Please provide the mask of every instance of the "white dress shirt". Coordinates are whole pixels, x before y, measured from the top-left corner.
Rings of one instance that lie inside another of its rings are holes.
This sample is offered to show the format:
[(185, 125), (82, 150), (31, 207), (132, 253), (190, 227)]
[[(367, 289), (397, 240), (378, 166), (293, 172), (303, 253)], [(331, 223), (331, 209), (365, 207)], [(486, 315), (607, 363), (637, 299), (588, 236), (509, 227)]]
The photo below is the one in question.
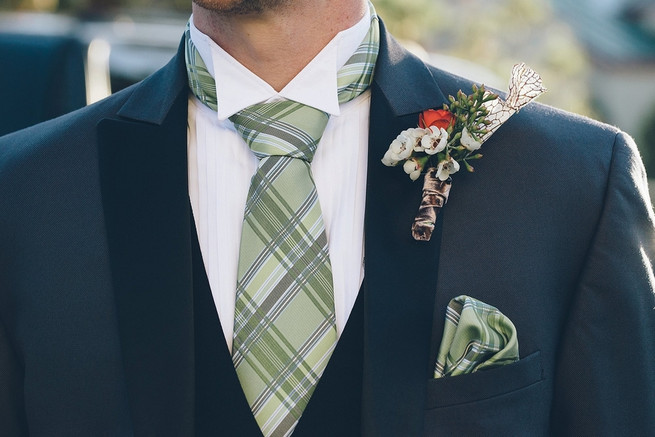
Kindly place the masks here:
[(356, 25), (341, 32), (279, 93), (232, 57), (194, 26), (191, 18), (191, 38), (215, 80), (218, 100), (218, 112), (212, 111), (190, 93), (188, 105), (188, 154), (189, 194), (206, 272), (227, 345), (231, 351), (232, 343), (238, 260), (242, 222), (251, 178), (259, 162), (228, 118), (245, 107), (259, 102), (289, 99), (315, 107), (330, 114), (330, 118), (311, 165), (326, 228), (333, 275), (337, 332), (341, 334), (354, 304), (363, 279), (363, 235), (370, 95), (368, 91), (342, 106), (338, 104), (336, 72), (345, 64), (364, 38), (369, 28), (370, 16), (368, 12)]

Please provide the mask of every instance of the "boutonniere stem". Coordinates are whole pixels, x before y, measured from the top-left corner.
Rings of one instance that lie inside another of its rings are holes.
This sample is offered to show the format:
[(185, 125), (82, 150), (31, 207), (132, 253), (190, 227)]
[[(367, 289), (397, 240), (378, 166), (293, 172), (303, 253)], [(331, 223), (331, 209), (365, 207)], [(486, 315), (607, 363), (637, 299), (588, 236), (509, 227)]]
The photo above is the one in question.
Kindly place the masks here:
[(403, 169), (413, 181), (424, 175), (423, 195), (420, 207), (412, 225), (412, 235), (415, 240), (424, 241), (430, 240), (439, 211), (447, 202), (452, 184), (451, 176), (463, 168), (472, 173), (475, 167), (470, 163), (483, 157), (478, 151), (497, 129), (515, 113), (545, 91), (540, 76), (524, 64), (518, 64), (513, 67), (507, 98), (505, 100), (481, 86), (473, 85), (471, 94), (467, 95), (460, 90), (456, 96), (449, 96), (449, 103), (443, 105), (443, 109), (428, 109), (419, 115), (418, 127), (408, 129), (400, 133), (392, 143), (382, 159), (383, 165), (396, 166), (402, 163)]
[(431, 166), (427, 171), (424, 177), (424, 181), (422, 199), (418, 213), (414, 220), (411, 231), (414, 239), (420, 241), (429, 241), (431, 237), (439, 210), (446, 204), (452, 183), (452, 179), (448, 178), (444, 182), (437, 177), (437, 169)]

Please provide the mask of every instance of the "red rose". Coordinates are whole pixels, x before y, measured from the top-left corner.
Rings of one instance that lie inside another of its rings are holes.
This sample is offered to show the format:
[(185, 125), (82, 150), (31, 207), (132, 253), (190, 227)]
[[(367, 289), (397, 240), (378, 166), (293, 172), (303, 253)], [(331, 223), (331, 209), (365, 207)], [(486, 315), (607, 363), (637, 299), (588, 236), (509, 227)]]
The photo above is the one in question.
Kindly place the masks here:
[(419, 127), (424, 128), (428, 128), (432, 126), (439, 128), (448, 129), (455, 121), (455, 117), (450, 111), (442, 109), (436, 110), (430, 109), (421, 113), (419, 117)]

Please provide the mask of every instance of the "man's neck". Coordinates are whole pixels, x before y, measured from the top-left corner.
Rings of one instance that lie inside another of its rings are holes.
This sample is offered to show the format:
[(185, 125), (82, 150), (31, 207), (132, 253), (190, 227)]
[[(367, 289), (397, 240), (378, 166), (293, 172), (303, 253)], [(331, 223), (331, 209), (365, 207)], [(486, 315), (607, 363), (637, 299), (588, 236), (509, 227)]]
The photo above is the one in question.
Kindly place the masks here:
[(366, 3), (361, 0), (298, 0), (273, 10), (247, 15), (225, 15), (193, 4), (194, 25), (209, 37), (243, 65), (278, 91), (285, 87), (324, 47), (337, 33), (357, 23), (365, 13)]

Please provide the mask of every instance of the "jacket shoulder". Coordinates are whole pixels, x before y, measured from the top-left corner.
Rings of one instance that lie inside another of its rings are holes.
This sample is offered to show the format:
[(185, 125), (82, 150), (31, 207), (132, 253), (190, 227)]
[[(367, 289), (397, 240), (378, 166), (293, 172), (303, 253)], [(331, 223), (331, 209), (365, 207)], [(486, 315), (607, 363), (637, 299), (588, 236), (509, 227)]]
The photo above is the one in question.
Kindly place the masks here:
[[(541, 103), (536, 99), (516, 114), (511, 118), (520, 118), (522, 122), (526, 122), (539, 125), (544, 125), (551, 123), (564, 124), (572, 129), (583, 130), (587, 133), (591, 132), (605, 135), (616, 136), (620, 131), (618, 128), (592, 119), (588, 117), (576, 114)], [(430, 71), (446, 96), (455, 95), (460, 90), (467, 94), (471, 92), (472, 86), (481, 84), (472, 80), (450, 73), (432, 65), (427, 65)], [(489, 89), (503, 98), (507, 95), (503, 90)]]
[[(608, 164), (618, 137), (624, 138), (626, 134), (616, 127), (576, 114), (544, 104), (534, 100), (511, 117), (491, 138), (488, 145), (482, 146), (485, 152), (494, 147), (498, 147), (499, 140), (521, 150), (528, 159), (532, 154), (541, 155), (536, 149), (540, 149), (549, 154), (562, 156), (572, 160), (589, 161), (600, 159)], [(428, 66), (445, 96), (454, 95), (460, 90), (468, 94), (476, 82), (450, 73), (433, 66)], [(506, 97), (503, 91), (491, 89), (502, 98)]]
[(19, 168), (26, 164), (32, 159), (40, 159), (39, 157), (52, 153), (59, 155), (73, 152), (80, 147), (88, 147), (95, 144), (95, 127), (100, 120), (114, 116), (133, 92), (136, 86), (133, 85), (98, 102), (61, 116), (0, 137), (0, 178), (13, 168)]

